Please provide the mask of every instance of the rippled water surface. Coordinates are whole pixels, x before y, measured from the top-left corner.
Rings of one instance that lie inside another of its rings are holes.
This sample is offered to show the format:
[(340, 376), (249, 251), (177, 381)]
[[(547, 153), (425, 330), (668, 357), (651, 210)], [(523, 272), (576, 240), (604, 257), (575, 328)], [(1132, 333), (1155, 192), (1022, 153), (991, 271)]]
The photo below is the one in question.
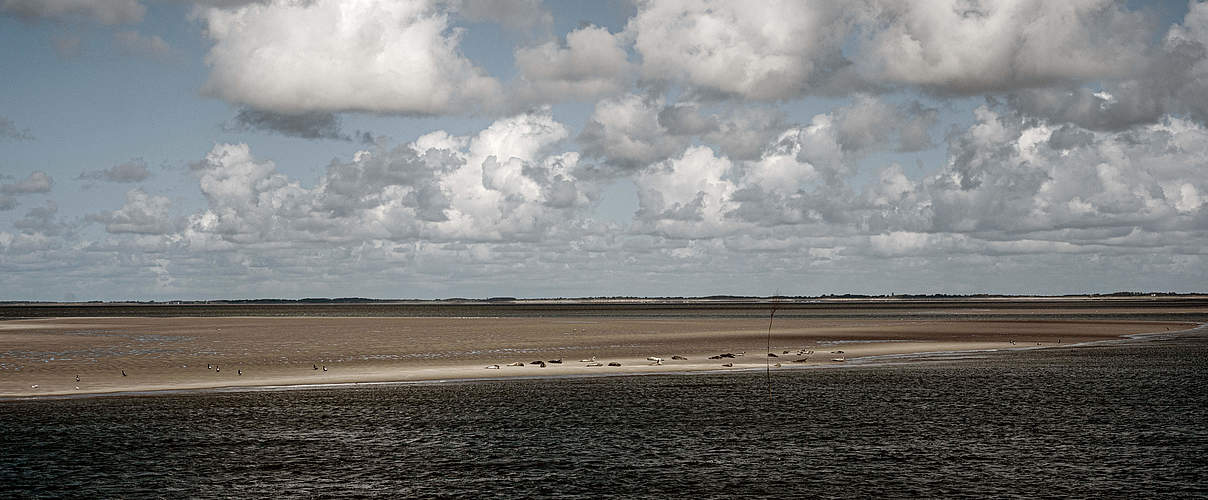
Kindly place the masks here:
[(1208, 475), (1201, 464), (1208, 452), (1208, 339), (1187, 338), (1082, 348), (1006, 353), (983, 358), (884, 366), (772, 373), (770, 399), (763, 374), (622, 377), (371, 386), (332, 389), (209, 393), (0, 402), (0, 496), (167, 497), (334, 496), (431, 497), (696, 497), (775, 496), (779, 497), (956, 496), (1195, 497), (1208, 495)]

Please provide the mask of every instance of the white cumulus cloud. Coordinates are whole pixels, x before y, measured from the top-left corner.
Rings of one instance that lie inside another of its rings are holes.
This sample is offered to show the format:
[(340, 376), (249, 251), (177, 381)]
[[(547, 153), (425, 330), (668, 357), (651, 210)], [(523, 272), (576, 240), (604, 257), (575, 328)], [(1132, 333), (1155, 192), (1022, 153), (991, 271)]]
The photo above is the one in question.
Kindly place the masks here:
[(502, 118), (473, 136), (457, 137), (440, 131), (428, 134), (407, 145), (361, 151), (348, 162), (334, 161), (314, 187), (307, 187), (279, 172), (273, 162), (256, 159), (247, 144), (218, 144), (194, 169), (208, 204), (207, 210), (191, 216), (188, 232), (196, 238), (215, 238), (238, 244), (283, 241), (353, 241), (358, 240), (497, 241), (536, 240), (558, 222), (565, 222), (593, 202), (593, 187), (577, 180), (578, 154), (554, 151), (551, 147), (569, 135), (564, 126), (553, 120), (548, 110)]
[(353, 111), (426, 115), (469, 111), (481, 106), (496, 106), (502, 86), (459, 52), (460, 32), (451, 26), (449, 16), (437, 2), (425, 0), (318, 0), (303, 2), (276, 0), (230, 8), (201, 8), (197, 12), (213, 45), (205, 58), (211, 72), (202, 90), (207, 94), (256, 109), (286, 114)]
[(944, 0), (933, 2), (887, 0), (875, 2), (860, 26), (869, 28), (854, 58), (865, 77), (877, 82), (914, 85), (941, 92), (970, 94), (1042, 86), (1069, 80), (1086, 80), (1120, 75), (1141, 60), (1147, 43), (1149, 22), (1144, 15), (1126, 10), (1120, 3), (1107, 0), (1083, 0), (1052, 2), (1040, 0), (973, 2), (962, 0)]
[(103, 224), (109, 233), (126, 233), (159, 235), (172, 233), (180, 229), (183, 222), (183, 218), (173, 215), (171, 208), (171, 202), (167, 197), (150, 195), (140, 189), (132, 189), (126, 193), (126, 203), (117, 210), (98, 213), (88, 216), (88, 221), (97, 222)]
[(702, 0), (639, 1), (639, 13), (628, 22), (627, 31), (641, 60), (641, 74), (648, 79), (680, 81), (707, 93), (761, 100), (777, 100), (794, 98), (809, 90), (814, 79), (833, 69), (841, 57), (840, 51), (845, 31), (841, 4), (788, 1), (734, 2)]
[(516, 64), (521, 73), (522, 79), (518, 92), (527, 101), (554, 101), (564, 98), (575, 98), (584, 99), (602, 95), (619, 93), (627, 83), (629, 68), (626, 51), (620, 38), (606, 29), (594, 26), (585, 26), (567, 34), (564, 44), (549, 42), (534, 46), (517, 48), (515, 52)]

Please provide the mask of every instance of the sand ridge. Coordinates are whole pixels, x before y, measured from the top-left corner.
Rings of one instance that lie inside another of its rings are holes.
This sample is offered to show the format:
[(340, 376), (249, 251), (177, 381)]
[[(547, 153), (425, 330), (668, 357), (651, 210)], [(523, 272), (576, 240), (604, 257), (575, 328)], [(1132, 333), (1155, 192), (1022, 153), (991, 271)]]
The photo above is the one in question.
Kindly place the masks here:
[[(754, 369), (780, 362), (780, 369), (842, 363), (861, 357), (943, 351), (989, 350), (1058, 345), (1115, 338), (1128, 334), (1180, 330), (1193, 324), (1156, 321), (1016, 320), (1008, 321), (948, 320), (821, 319), (791, 318), (775, 320), (771, 335), (773, 358), (767, 357), (767, 318), (637, 318), (577, 317), (533, 318), (249, 317), (98, 317), (0, 321), (0, 396), (9, 397), (228, 387), (605, 374), (623, 374)], [(735, 357), (708, 359), (727, 352)]]

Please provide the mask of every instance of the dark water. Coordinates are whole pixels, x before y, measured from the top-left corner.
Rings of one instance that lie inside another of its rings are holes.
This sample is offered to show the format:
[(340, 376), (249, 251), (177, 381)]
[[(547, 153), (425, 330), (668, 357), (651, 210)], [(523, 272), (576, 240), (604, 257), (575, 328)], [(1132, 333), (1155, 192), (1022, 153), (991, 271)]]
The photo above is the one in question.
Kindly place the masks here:
[(762, 374), (662, 376), (378, 386), (314, 390), (214, 393), (0, 402), (0, 496), (156, 497), (371, 496), (406, 498), (447, 497), (915, 497), (1208, 497), (1208, 339), (1199, 336), (1121, 345), (999, 354), (987, 358), (886, 366), (773, 373), (771, 401)]

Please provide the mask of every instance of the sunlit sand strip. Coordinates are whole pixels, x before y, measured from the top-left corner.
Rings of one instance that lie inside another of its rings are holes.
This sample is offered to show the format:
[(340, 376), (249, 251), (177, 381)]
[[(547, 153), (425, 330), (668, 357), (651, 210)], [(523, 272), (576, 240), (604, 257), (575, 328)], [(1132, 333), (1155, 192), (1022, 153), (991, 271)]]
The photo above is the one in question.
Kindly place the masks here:
[(212, 380), (195, 380), (166, 383), (113, 384), (84, 391), (61, 391), (0, 394), (2, 400), (129, 395), (174, 394), (213, 391), (266, 391), (402, 384), (434, 384), (475, 381), (524, 380), (645, 375), (667, 375), (745, 373), (765, 370), (777, 362), (774, 371), (877, 366), (917, 360), (958, 359), (1004, 352), (1058, 347), (1071, 348), (1135, 341), (1150, 341), (1208, 332), (1208, 323), (1189, 329), (1130, 334), (1117, 338), (1075, 343), (1003, 346), (1001, 342), (927, 342), (905, 341), (867, 342), (835, 342), (831, 344), (845, 348), (813, 353), (817, 358), (805, 363), (787, 363), (770, 358), (765, 366), (764, 351), (720, 360), (708, 359), (708, 353), (694, 353), (689, 360), (657, 364), (641, 358), (602, 358), (598, 360), (617, 363), (621, 366), (589, 366), (585, 363), (565, 361), (560, 365), (548, 363), (544, 369), (529, 364), (489, 370), (486, 366), (466, 364), (426, 367), (357, 367), (336, 373), (322, 372), (318, 377), (293, 375), (253, 376), (216, 383)]

